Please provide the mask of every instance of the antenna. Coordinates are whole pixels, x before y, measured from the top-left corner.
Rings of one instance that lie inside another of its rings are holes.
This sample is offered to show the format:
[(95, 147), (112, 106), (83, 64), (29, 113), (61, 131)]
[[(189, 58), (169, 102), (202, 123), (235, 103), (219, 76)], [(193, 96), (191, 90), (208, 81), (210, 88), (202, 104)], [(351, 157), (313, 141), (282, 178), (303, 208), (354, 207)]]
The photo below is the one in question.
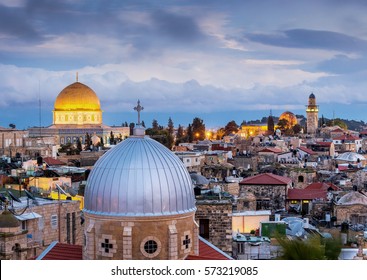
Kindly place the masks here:
[(40, 78), (39, 81), (39, 125), (40, 137), (42, 137), (42, 124), (41, 109), (41, 95), (40, 82)]
[(69, 195), (57, 184), (55, 184), (57, 191), (58, 189), (59, 194), (63, 194), (67, 196)]

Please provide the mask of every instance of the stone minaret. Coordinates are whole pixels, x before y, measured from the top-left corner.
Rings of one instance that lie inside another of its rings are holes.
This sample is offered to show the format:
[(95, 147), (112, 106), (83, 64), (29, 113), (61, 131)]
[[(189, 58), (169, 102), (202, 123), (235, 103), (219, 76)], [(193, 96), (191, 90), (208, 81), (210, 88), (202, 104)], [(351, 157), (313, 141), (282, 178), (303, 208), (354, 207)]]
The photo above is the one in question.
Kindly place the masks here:
[(308, 104), (306, 109), (307, 117), (307, 133), (313, 135), (315, 135), (318, 127), (318, 114), (319, 108), (318, 110), (318, 105), (316, 105), (316, 99), (314, 94), (312, 92), (309, 97), (309, 99)]

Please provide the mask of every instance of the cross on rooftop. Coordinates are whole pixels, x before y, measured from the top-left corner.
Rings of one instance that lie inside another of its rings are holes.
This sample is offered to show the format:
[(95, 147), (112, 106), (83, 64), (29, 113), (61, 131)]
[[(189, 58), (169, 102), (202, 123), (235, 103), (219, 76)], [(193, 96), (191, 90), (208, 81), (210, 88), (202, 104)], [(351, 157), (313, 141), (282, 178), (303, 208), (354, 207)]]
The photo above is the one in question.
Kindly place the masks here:
[(140, 119), (140, 112), (145, 108), (140, 105), (140, 100), (137, 101), (137, 105), (138, 106), (134, 107), (134, 111), (135, 109), (138, 113), (138, 123), (136, 124), (140, 125), (141, 124)]

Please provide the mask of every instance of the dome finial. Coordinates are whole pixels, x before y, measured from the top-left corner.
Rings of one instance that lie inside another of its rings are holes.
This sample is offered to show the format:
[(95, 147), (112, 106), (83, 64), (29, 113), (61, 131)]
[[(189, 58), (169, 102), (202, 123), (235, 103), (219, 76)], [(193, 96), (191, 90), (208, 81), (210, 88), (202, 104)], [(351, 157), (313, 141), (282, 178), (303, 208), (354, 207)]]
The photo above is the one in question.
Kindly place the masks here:
[(137, 101), (137, 106), (133, 108), (138, 112), (138, 122), (136, 126), (133, 130), (133, 135), (141, 137), (145, 135), (145, 130), (141, 123), (140, 116), (140, 112), (145, 108), (140, 105), (140, 100)]
[(76, 72), (76, 82), (78, 82), (78, 72)]
[(140, 118), (140, 112), (145, 108), (140, 105), (140, 101), (138, 98), (137, 105), (138, 106), (134, 107), (134, 111), (135, 109), (138, 113), (138, 121), (137, 125), (141, 125)]

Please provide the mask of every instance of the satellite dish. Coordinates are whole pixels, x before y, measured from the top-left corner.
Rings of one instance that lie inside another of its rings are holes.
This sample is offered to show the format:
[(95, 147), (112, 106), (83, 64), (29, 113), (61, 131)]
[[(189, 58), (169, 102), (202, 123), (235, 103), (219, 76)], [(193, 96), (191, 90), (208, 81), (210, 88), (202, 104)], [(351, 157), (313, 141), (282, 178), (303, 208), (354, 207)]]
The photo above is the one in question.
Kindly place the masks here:
[(55, 184), (57, 191), (61, 194), (63, 194), (67, 196), (69, 195), (57, 184)]
[(3, 194), (1, 192), (0, 195), (0, 200), (5, 203), (8, 201), (7, 197)]
[(77, 195), (77, 191), (71, 188), (68, 188), (67, 192), (73, 197)]
[(12, 200), (17, 202), (20, 203), (21, 203), (21, 200), (14, 195), (11, 191), (7, 190), (8, 195), (10, 196)]
[(28, 203), (29, 203), (29, 199), (31, 199), (35, 205), (38, 205), (38, 201), (36, 199), (30, 192), (25, 189), (24, 188), (24, 192), (25, 192), (28, 199)]
[(24, 193), (25, 192), (27, 197), (32, 200), (33, 200), (33, 201), (37, 199), (28, 191), (24, 189)]

